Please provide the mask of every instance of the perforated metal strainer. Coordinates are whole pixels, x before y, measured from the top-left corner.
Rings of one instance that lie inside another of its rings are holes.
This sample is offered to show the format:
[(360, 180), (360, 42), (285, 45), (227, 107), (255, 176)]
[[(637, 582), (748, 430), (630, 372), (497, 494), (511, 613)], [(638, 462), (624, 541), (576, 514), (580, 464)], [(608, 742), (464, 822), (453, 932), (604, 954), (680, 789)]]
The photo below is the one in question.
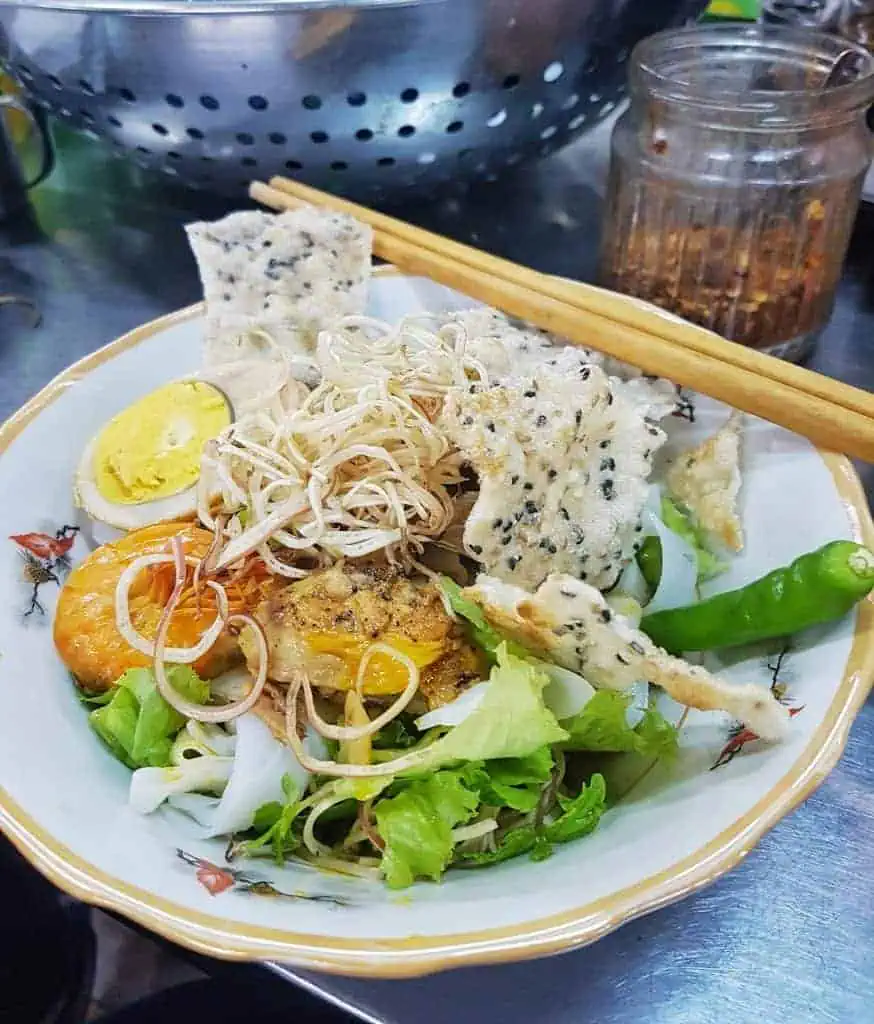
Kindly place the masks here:
[(253, 177), (288, 173), (326, 189), (377, 199), (407, 189), (426, 189), (447, 181), (492, 176), (527, 159), (554, 151), (611, 113), (625, 89), (625, 63), (635, 42), (654, 31), (682, 22), (703, 8), (704, 0), (360, 0), (340, 4), (311, 0), (128, 0), (29, 0), (23, 4), (0, 1), (0, 55), (27, 91), (57, 116), (127, 152), (143, 165), (157, 167), (192, 184), (231, 194), (241, 192)]

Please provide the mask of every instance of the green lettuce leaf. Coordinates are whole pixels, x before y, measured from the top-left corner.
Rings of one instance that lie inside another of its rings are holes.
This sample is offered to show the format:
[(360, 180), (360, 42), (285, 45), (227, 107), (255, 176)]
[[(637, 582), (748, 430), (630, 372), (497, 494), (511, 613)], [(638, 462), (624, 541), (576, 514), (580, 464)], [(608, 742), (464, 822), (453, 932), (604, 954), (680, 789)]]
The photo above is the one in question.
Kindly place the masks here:
[(536, 807), (544, 787), (550, 780), (555, 761), (550, 747), (544, 746), (526, 757), (491, 760), (483, 765), (483, 780), (479, 789), (484, 803), (498, 807), (507, 807), (522, 812), (529, 812)]
[(228, 852), (229, 860), (240, 856), (249, 857), (271, 850), (276, 863), (282, 864), (287, 856), (299, 845), (299, 838), (292, 833), (292, 826), (303, 808), (298, 787), (290, 775), (284, 774), (281, 780), (284, 802), (272, 801), (259, 807), (255, 813), (252, 826), (249, 833), (252, 837), (232, 843)]
[(532, 851), (537, 843), (539, 834), (533, 825), (527, 825), (507, 832), (497, 843), (495, 849), (491, 851), (467, 852), (459, 852), (458, 857), (459, 862), (475, 866), (487, 866), (508, 860)]
[(403, 716), (395, 719), (375, 735), (372, 740), (373, 749), (382, 750), (388, 749), (393, 750), (406, 749), (416, 745), (420, 741), (421, 737), (417, 732), (414, 725)]
[(517, 657), (523, 658), (530, 657), (530, 653), (515, 641), (506, 639), (489, 623), (479, 605), (465, 597), (459, 585), (449, 577), (443, 575), (438, 582), (454, 613), (467, 621), (470, 639), (479, 646), (493, 663), (497, 660), (497, 649), (505, 643), (508, 651)]
[(695, 552), (697, 561), (699, 582), (714, 578), (726, 570), (727, 565), (709, 550), (704, 532), (696, 527), (690, 517), (686, 515), (672, 499), (663, 495), (661, 503), (661, 517), (666, 526), (689, 544)]
[(526, 758), (540, 748), (568, 739), (567, 734), (543, 702), (543, 691), (550, 679), (535, 666), (510, 653), (504, 643), (496, 649), (497, 664), (492, 669), (488, 685), (481, 703), (467, 718), (441, 738), (421, 749), (421, 764), (416, 767), (416, 774), (453, 763), (508, 758)]
[(595, 773), (575, 798), (559, 797), (560, 815), (551, 822), (546, 822), (539, 826), (527, 824), (504, 834), (493, 851), (469, 852), (459, 852), (458, 861), (473, 866), (485, 866), (508, 860), (527, 853), (536, 861), (547, 859), (551, 855), (554, 844), (568, 842), (590, 833), (596, 828), (606, 808), (606, 784), (603, 776)]
[(606, 808), (606, 784), (602, 775), (595, 773), (575, 798), (567, 798), (559, 795), (558, 799), (562, 812), (555, 820), (543, 827), (543, 836), (549, 843), (563, 843), (579, 838), (592, 832), (597, 826)]
[(641, 721), (632, 729), (628, 724), (626, 715), (631, 698), (621, 691), (599, 690), (577, 715), (561, 723), (570, 735), (565, 745), (566, 749), (596, 752), (634, 752), (645, 756), (671, 758), (676, 754), (678, 741), (676, 728), (655, 709), (647, 708)]
[[(170, 753), (174, 737), (185, 724), (185, 719), (166, 702), (158, 691), (154, 675), (150, 668), (129, 669), (121, 676), (112, 690), (110, 699), (90, 713), (89, 721), (93, 729), (118, 759), (131, 768), (148, 767), (165, 767), (171, 764)], [(209, 684), (205, 682), (187, 665), (168, 666), (167, 676), (170, 683), (184, 698), (197, 703), (206, 703), (209, 696)]]
[(380, 835), (385, 844), (382, 867), (388, 887), (401, 888), (411, 885), (417, 878), (439, 879), (451, 859), (454, 847), (452, 829), (472, 818), (479, 803), (479, 796), (465, 785), (465, 773), (445, 770), (412, 782), (395, 796), (383, 799), (374, 805), (374, 815)]

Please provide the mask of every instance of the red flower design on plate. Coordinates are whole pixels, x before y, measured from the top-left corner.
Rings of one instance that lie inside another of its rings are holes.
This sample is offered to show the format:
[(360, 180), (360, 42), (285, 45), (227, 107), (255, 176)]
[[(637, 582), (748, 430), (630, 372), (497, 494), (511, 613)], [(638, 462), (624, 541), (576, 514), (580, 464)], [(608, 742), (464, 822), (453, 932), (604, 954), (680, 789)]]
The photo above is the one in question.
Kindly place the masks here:
[(196, 880), (214, 897), (234, 886), (236, 880), (233, 874), (206, 860), (201, 860), (196, 872)]
[(55, 536), (38, 532), (10, 536), (10, 540), (39, 559), (46, 560), (51, 560), (64, 557), (72, 548), (75, 541), (76, 533), (75, 528), (66, 527)]

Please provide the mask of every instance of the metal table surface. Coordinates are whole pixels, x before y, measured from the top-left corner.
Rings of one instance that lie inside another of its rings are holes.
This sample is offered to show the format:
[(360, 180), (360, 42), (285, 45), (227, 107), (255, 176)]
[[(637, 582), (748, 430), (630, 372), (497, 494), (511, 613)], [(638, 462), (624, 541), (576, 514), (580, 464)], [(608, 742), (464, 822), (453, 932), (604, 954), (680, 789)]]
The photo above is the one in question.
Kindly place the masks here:
[[(874, 1022), (874, 702), (868, 701), (855, 725), (842, 761), (818, 793), (773, 831), (740, 867), (705, 891), (627, 926), (589, 948), (541, 962), (476, 969), (403, 982), (348, 980), (272, 965), (283, 977), (317, 991), (365, 1019), (381, 1022), (543, 1024), (646, 1022), (650, 1024), (739, 1024), (757, 1019), (773, 1022)], [(34, 330), (20, 309), (0, 305), (0, 419), (4, 418), (66, 365), (142, 322), (198, 299), (200, 285), (180, 226), (189, 219), (222, 215), (224, 202), (174, 189), (107, 155), (97, 143), (65, 135), (58, 172), (35, 193), (33, 215), (0, 228), (0, 294), (11, 291), (32, 297), (42, 309), (42, 325)], [(502, 183), (478, 187), (462, 198), (409, 206), (403, 212), (408, 218), (549, 272), (592, 278), (604, 168), (606, 131), (600, 131), (563, 153)], [(833, 319), (814, 362), (819, 369), (870, 389), (874, 386), (874, 216), (863, 208)], [(874, 495), (874, 467), (863, 471), (869, 499)]]

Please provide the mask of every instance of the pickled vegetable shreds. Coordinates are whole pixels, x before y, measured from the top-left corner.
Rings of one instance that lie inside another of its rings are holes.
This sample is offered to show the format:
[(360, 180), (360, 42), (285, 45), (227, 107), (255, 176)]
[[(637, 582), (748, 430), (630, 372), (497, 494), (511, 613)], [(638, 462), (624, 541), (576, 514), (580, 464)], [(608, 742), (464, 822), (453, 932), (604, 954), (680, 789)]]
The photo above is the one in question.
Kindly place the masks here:
[(504, 634), (584, 677), (595, 687), (625, 690), (641, 679), (659, 685), (680, 704), (703, 710), (724, 710), (764, 738), (775, 739), (785, 734), (790, 712), (778, 702), (769, 689), (752, 684), (736, 685), (721, 681), (703, 669), (668, 654), (609, 607), (601, 594), (594, 588), (568, 575), (551, 575), (534, 594), (486, 576), (479, 577), (475, 586), (462, 592), (481, 606), (492, 625)]
[(698, 526), (732, 550), (739, 551), (744, 547), (743, 529), (737, 506), (741, 483), (740, 458), (743, 415), (735, 411), (719, 431), (694, 448), (681, 454), (673, 463), (668, 472), (667, 481), (669, 490), (693, 516)]
[(581, 364), (574, 374), (556, 373), (551, 367), (491, 389), (456, 389), (449, 394), (443, 418), (445, 429), (478, 474), (480, 492), (463, 532), (466, 549), (496, 577), (521, 586), (536, 587), (549, 572), (567, 572), (603, 590), (614, 584), (634, 550), (653, 457), (665, 438), (656, 420), (647, 415), (649, 407), (629, 400), (623, 383), (607, 377), (598, 367)]

